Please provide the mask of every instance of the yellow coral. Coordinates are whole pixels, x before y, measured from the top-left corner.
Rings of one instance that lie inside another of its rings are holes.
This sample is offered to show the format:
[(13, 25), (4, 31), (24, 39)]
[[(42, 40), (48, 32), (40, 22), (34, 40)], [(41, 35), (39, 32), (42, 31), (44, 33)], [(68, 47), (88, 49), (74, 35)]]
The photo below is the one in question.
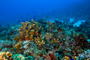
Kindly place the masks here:
[(68, 56), (65, 56), (65, 60), (70, 60)]
[(30, 34), (33, 35), (34, 35), (34, 30), (32, 30), (34, 29), (30, 30)]
[(33, 35), (30, 35), (30, 39), (33, 39)]
[(53, 43), (58, 43), (59, 41), (59, 39), (55, 39), (55, 37), (53, 41), (50, 42)]
[(22, 42), (17, 43), (14, 47), (17, 49), (20, 49), (21, 45)]
[(35, 24), (30, 25), (34, 28), (35, 26)]
[(46, 33), (45, 36), (46, 40), (51, 40), (49, 39), (53, 36), (52, 35), (51, 33)]
[(37, 37), (36, 39), (35, 37), (35, 41), (36, 45), (40, 45), (38, 46), (45, 44), (45, 41), (41, 38)]

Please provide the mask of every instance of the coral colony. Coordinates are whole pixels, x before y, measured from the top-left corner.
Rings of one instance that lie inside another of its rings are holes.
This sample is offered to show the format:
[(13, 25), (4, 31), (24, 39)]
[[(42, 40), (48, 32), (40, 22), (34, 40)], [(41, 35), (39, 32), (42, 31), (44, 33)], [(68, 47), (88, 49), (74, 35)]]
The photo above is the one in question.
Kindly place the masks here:
[[(58, 21), (53, 22), (47, 21), (43, 19), (39, 19), (36, 21), (34, 21), (33, 19), (29, 22), (26, 21), (21, 23), (21, 25), (15, 25), (8, 27), (10, 28), (6, 27), (8, 28), (3, 30), (0, 29), (1, 30), (0, 37), (0, 60), (90, 60), (90, 38), (89, 40), (90, 36), (90, 28), (85, 28), (87, 27), (90, 26), (90, 24), (86, 25), (84, 24), (86, 23), (90, 23), (90, 22), (83, 22), (80, 26), (76, 27), (70, 22), (72, 24), (67, 24), (66, 22), (62, 22)], [(84, 28), (82, 27), (86, 27)]]

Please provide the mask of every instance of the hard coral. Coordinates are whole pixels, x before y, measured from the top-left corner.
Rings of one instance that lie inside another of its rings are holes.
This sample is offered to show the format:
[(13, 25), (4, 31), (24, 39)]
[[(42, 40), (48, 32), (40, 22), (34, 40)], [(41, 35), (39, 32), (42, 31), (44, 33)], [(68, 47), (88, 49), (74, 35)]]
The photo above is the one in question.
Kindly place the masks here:
[[(82, 33), (77, 33), (73, 30), (75, 29), (71, 29), (67, 27), (68, 26), (67, 23), (65, 28), (65, 26), (62, 26), (65, 24), (61, 24), (61, 25), (56, 23), (46, 22), (44, 23), (43, 21), (44, 24), (38, 22), (34, 22), (32, 19), (31, 22), (22, 22), (22, 24), (20, 28), (19, 29), (19, 34), (16, 36), (14, 40), (16, 40), (16, 45), (15, 45), (18, 52), (23, 53), (23, 51), (25, 56), (29, 55), (34, 57), (34, 58), (39, 60), (45, 58), (45, 57), (52, 60), (52, 59), (55, 60), (56, 60), (56, 56), (58, 60), (62, 59), (64, 57), (64, 59), (68, 60), (72, 59), (71, 60), (75, 59), (75, 56), (77, 56), (82, 53), (83, 53), (82, 47), (83, 49), (83, 47), (87, 47), (89, 46), (88, 44), (86, 35), (85, 35)], [(53, 53), (48, 53), (53, 49), (55, 52)], [(21, 43), (18, 41), (22, 41)], [(20, 52), (21, 50), (22, 48), (22, 52)]]
[(40, 46), (46, 43), (45, 42), (42, 38), (37, 37), (36, 39), (35, 37), (35, 41), (36, 45)]
[(51, 37), (52, 39), (52, 34), (50, 33), (46, 33), (45, 36), (46, 40), (50, 40)]
[(14, 47), (17, 49), (20, 49), (21, 45), (22, 42), (18, 42)]
[(59, 39), (54, 39), (54, 40), (50, 42), (53, 44), (55, 43), (55, 44), (59, 42)]
[(24, 22), (26, 23), (22, 22), (22, 25), (19, 29), (19, 35), (14, 38), (14, 40), (18, 40), (22, 41), (25, 40), (29, 40), (33, 41), (35, 37), (36, 39), (39, 35), (40, 33), (41, 35), (42, 30), (39, 24), (35, 22), (32, 20), (30, 21), (32, 22)]

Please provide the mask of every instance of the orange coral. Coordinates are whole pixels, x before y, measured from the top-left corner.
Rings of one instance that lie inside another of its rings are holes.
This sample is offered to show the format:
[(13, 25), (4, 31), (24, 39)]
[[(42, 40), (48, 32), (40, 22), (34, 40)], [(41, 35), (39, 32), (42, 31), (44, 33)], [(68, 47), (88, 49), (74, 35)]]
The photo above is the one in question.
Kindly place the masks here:
[(35, 34), (38, 38), (38, 33), (36, 32), (35, 33)]
[(25, 40), (29, 40), (29, 38), (25, 38)]
[(0, 60), (9, 60), (7, 59), (11, 60), (10, 59), (12, 60), (12, 56), (13, 54), (9, 52), (0, 52)]
[(30, 40), (33, 41), (33, 39)]
[(58, 32), (61, 32), (61, 30), (58, 30)]

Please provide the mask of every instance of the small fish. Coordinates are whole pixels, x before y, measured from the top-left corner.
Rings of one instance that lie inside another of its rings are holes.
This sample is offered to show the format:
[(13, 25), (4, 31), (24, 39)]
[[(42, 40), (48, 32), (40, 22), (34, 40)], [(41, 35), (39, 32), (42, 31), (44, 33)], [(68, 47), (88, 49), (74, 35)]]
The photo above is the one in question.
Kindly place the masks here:
[(25, 20), (22, 20), (22, 22), (25, 22)]
[(28, 29), (28, 27), (25, 28)]
[(35, 11), (32, 12), (35, 13)]
[(34, 12), (37, 14), (39, 12)]
[(28, 13), (27, 15), (29, 16), (31, 14)]
[(18, 20), (17, 23), (20, 23), (20, 20)]
[(69, 60), (73, 60), (75, 59), (71, 59)]
[(33, 16), (33, 19), (36, 20), (36, 16)]
[(4, 25), (7, 27), (8, 27), (11, 25), (9, 24)]
[(75, 53), (70, 53), (73, 54)]
[(37, 14), (38, 12), (37, 11), (33, 11), (33, 13)]
[(22, 16), (21, 18), (23, 18)]
[(41, 10), (44, 10), (44, 8), (41, 8)]

